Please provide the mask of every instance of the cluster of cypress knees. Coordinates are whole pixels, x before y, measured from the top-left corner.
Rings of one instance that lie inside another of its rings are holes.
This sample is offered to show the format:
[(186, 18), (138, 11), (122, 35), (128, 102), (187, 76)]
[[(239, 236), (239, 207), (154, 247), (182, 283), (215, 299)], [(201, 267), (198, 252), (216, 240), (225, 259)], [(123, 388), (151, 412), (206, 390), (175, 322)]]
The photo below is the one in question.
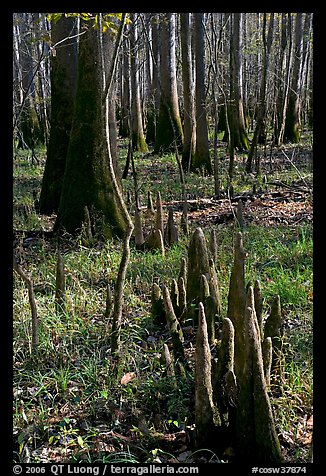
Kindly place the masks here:
[(170, 287), (153, 283), (151, 294), (151, 313), (156, 322), (167, 323), (171, 339), (171, 345), (163, 344), (162, 357), (167, 373), (177, 386), (178, 379), (187, 378), (191, 362), (186, 358), (184, 331), (190, 322), (196, 333), (196, 342), (194, 367), (195, 379), (195, 444), (197, 448), (209, 448), (217, 452), (222, 451), (229, 447), (234, 448), (235, 461), (280, 463), (284, 460), (276, 429), (270, 398), (271, 385), (280, 385), (282, 380), (282, 320), (280, 299), (278, 295), (274, 298), (268, 318), (263, 320), (263, 298), (259, 281), (255, 281), (254, 285), (245, 282), (245, 254), (242, 230), (236, 226), (234, 236), (234, 258), (228, 296), (227, 317), (222, 315), (220, 293), (216, 270), (218, 262), (215, 230), (211, 231), (210, 239), (206, 240), (203, 230), (198, 226), (190, 238), (187, 258), (182, 258), (179, 274)]

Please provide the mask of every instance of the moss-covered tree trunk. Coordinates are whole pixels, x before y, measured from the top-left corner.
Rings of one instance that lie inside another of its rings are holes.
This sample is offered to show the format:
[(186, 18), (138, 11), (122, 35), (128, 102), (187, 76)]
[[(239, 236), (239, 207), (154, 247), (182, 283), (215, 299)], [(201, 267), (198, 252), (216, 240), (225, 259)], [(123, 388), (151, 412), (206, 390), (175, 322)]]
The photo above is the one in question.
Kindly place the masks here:
[(118, 236), (122, 237), (126, 228), (126, 220), (118, 205), (116, 189), (112, 185), (112, 172), (108, 165), (109, 161), (106, 140), (106, 118), (103, 113), (102, 98), (104, 87), (102, 66), (100, 50), (100, 30), (90, 27), (88, 22), (81, 21), (81, 34), (79, 44), (77, 88), (74, 113), (62, 190), (55, 230), (64, 229), (71, 233), (78, 231), (82, 224), (84, 217), (84, 207), (87, 206), (90, 213), (96, 215), (97, 230), (105, 237)]
[(161, 96), (155, 143), (155, 153), (161, 153), (167, 151), (174, 150), (176, 144), (178, 148), (182, 148), (183, 138), (183, 134), (179, 109), (178, 100), (176, 75), (175, 40), (175, 13), (163, 13), (160, 25), (160, 76)]
[(77, 43), (76, 38), (66, 39), (77, 33), (77, 19), (63, 16), (57, 21), (53, 21), (51, 28), (51, 38), (52, 44), (60, 43), (56, 48), (56, 54), (51, 56), (51, 125), (49, 142), (47, 150), (47, 158), (45, 166), (40, 197), (39, 206), (40, 213), (46, 214), (50, 214), (58, 211), (66, 162), (67, 153), (72, 122), (76, 88), (77, 72)]

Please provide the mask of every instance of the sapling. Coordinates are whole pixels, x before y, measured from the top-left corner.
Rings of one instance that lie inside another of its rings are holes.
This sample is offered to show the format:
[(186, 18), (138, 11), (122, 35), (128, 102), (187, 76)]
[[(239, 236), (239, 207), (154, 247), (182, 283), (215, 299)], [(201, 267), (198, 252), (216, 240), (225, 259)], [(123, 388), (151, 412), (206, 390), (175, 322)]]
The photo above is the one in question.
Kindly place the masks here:
[(63, 259), (60, 251), (58, 247), (57, 257), (56, 276), (56, 283), (55, 300), (56, 314), (63, 313), (65, 310), (65, 302), (66, 298), (65, 293), (65, 273)]
[(37, 347), (39, 342), (38, 331), (38, 317), (36, 304), (34, 291), (32, 279), (26, 274), (16, 260), (15, 256), (13, 256), (13, 268), (19, 276), (23, 279), (27, 286), (32, 318), (32, 351), (35, 351)]

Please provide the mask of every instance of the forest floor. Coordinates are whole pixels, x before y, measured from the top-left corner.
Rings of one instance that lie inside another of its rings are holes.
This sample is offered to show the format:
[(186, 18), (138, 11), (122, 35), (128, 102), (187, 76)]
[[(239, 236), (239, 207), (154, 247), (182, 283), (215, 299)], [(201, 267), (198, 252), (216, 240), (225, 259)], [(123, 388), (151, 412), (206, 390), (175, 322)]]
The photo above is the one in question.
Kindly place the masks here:
[[(179, 224), (182, 210), (182, 195), (175, 157), (135, 156), (145, 238), (150, 232), (155, 217), (147, 208), (148, 190), (155, 197), (160, 190), (166, 221), (168, 208), (172, 206), (180, 241), (167, 249), (164, 259), (158, 251), (137, 251), (132, 240), (130, 262), (126, 279), (120, 355), (118, 362), (111, 357), (109, 344), (110, 324), (104, 316), (107, 284), (114, 284), (120, 260), (121, 243), (96, 241), (88, 247), (81, 236), (73, 239), (68, 236), (63, 239), (64, 262), (66, 277), (66, 312), (59, 318), (55, 310), (56, 239), (51, 232), (55, 217), (39, 216), (33, 200), (39, 194), (45, 158), (44, 151), (38, 155), (39, 162), (32, 164), (24, 151), (17, 151), (14, 163), (14, 244), (16, 256), (33, 281), (40, 326), (40, 342), (36, 354), (31, 347), (31, 321), (27, 290), (22, 280), (16, 274), (14, 282), (14, 462), (54, 462), (207, 463), (236, 461), (235, 449), (228, 444), (219, 455), (212, 448), (194, 448), (194, 372), (176, 388), (171, 385), (160, 359), (163, 343), (171, 341), (167, 327), (151, 318), (151, 288), (153, 281), (169, 285), (178, 274), (182, 257), (186, 257), (189, 237), (182, 235)], [(237, 156), (233, 195), (226, 193), (228, 159), (220, 159), (222, 193), (215, 197), (213, 177), (191, 174), (187, 178), (188, 214), (190, 233), (199, 225), (207, 238), (212, 228), (216, 231), (218, 250), (216, 269), (221, 291), (223, 314), (226, 315), (228, 288), (233, 257), (233, 238), (235, 226), (235, 207), (241, 198), (245, 225), (243, 235), (246, 252), (246, 281), (260, 280), (264, 296), (264, 317), (268, 316), (271, 301), (276, 294), (280, 294), (284, 329), (284, 370), (282, 387), (271, 388), (270, 395), (277, 431), (285, 461), (292, 463), (310, 463), (313, 431), (312, 348), (312, 256), (313, 194), (312, 146), (307, 142), (298, 146), (288, 146), (272, 153), (261, 151), (261, 176), (244, 174), (244, 159)], [(190, 325), (184, 329), (187, 358), (193, 364), (195, 332)], [(125, 193), (133, 188), (133, 180), (131, 174), (123, 183)], [(135, 213), (132, 199), (129, 204), (130, 214)]]

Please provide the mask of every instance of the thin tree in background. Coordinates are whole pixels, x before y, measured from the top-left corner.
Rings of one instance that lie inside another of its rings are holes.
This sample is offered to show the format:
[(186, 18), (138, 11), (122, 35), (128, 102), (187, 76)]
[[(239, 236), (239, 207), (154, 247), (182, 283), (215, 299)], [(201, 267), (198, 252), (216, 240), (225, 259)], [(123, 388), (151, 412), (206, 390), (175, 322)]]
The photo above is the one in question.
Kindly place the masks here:
[(312, 41), (312, 23), (313, 17), (312, 13), (305, 13), (305, 17), (303, 31), (303, 63), (301, 87), (301, 111), (302, 123), (307, 126), (309, 122), (311, 92), (310, 80), (312, 75), (312, 47), (311, 49)]
[(129, 31), (130, 37), (130, 82), (132, 98), (131, 104), (132, 110), (132, 142), (133, 150), (143, 152), (147, 152), (148, 148), (146, 142), (144, 134), (143, 125), (142, 112), (140, 98), (138, 63), (137, 57), (138, 53), (137, 36), (137, 25), (136, 16), (133, 12), (130, 16), (131, 23)]
[(32, 13), (33, 23), (33, 42), (34, 56), (36, 61), (37, 67), (35, 78), (36, 94), (36, 108), (39, 119), (40, 129), (40, 140), (42, 144), (47, 145), (48, 143), (50, 126), (49, 117), (50, 113), (49, 106), (47, 99), (50, 92), (50, 86), (47, 77), (47, 71), (49, 60), (49, 54), (50, 48), (47, 39), (48, 38), (46, 32), (48, 28), (46, 15), (40, 13)]
[[(272, 45), (273, 38), (274, 20), (274, 13), (271, 13), (269, 23), (268, 29), (268, 33), (266, 35), (267, 21), (267, 16), (265, 12), (263, 15), (263, 43), (264, 47), (263, 56), (263, 64), (261, 84), (260, 89), (258, 113), (256, 125), (248, 157), (246, 164), (246, 171), (247, 173), (251, 172), (252, 168), (252, 160), (256, 157), (258, 140), (260, 135), (263, 130), (266, 113), (266, 98), (267, 78), (269, 63), (270, 53)], [(259, 166), (257, 171), (259, 174)]]
[(191, 166), (192, 171), (204, 171), (209, 174), (212, 173), (212, 167), (210, 158), (208, 136), (208, 131), (206, 107), (205, 71), (205, 46), (204, 13), (194, 13), (195, 45), (195, 60), (196, 82), (195, 90), (196, 102), (196, 133), (195, 152)]
[[(214, 16), (216, 19), (216, 14), (212, 13), (210, 14), (211, 40), (208, 44), (209, 52), (210, 56), (209, 69), (212, 77), (211, 82), (211, 92), (212, 116), (214, 119), (214, 154), (213, 158), (214, 174), (214, 190), (216, 198), (220, 196), (220, 167), (218, 155), (218, 143), (219, 121), (219, 105), (218, 103), (219, 93), (222, 93), (224, 102), (222, 106), (226, 103), (225, 93), (219, 82), (221, 77), (220, 64), (220, 56), (222, 44), (222, 37), (228, 18), (223, 22), (223, 15), (219, 14), (220, 18), (219, 29), (215, 27)], [(225, 127), (228, 127), (226, 119), (225, 123)]]
[(184, 139), (182, 157), (182, 164), (184, 171), (188, 170), (195, 152), (195, 114), (194, 91), (194, 82), (192, 66), (191, 32), (191, 13), (180, 13), (180, 34), (181, 42), (182, 64), (182, 77), (184, 101)]
[(183, 138), (183, 133), (179, 109), (177, 86), (175, 49), (176, 47), (175, 14), (171, 13), (163, 13), (161, 18), (160, 29), (160, 78), (161, 94), (159, 114), (157, 125), (155, 148), (155, 153), (174, 150), (176, 144), (178, 148), (182, 148)]
[(119, 136), (123, 138), (129, 137), (129, 102), (130, 80), (129, 73), (130, 75), (129, 54), (129, 38), (125, 37), (121, 54), (120, 63), (120, 106), (118, 110), (119, 118)]
[(279, 51), (279, 57), (278, 61), (275, 81), (276, 83), (276, 102), (275, 100), (276, 110), (274, 128), (274, 143), (279, 147), (283, 141), (286, 114), (286, 110), (290, 81), (292, 40), (291, 29), (291, 15), (286, 13), (282, 13), (281, 20), (281, 35)]
[[(107, 99), (108, 103), (108, 117), (107, 115), (110, 144), (110, 151), (115, 172), (115, 176), (120, 184), (120, 172), (118, 160), (118, 135), (117, 112), (117, 86), (116, 81), (113, 81), (111, 87), (110, 94)], [(116, 33), (109, 28), (106, 29), (101, 38), (103, 51), (105, 56), (105, 60), (103, 64), (104, 74), (107, 78), (112, 68), (112, 64), (114, 56), (116, 37)], [(111, 20), (114, 24), (117, 29), (119, 21), (116, 17)]]
[(158, 14), (152, 13), (149, 24), (151, 32), (151, 47), (147, 48), (149, 49), (152, 66), (152, 71), (151, 82), (149, 86), (149, 101), (147, 115), (146, 142), (156, 143), (157, 121), (159, 113), (160, 101), (160, 53), (159, 55), (160, 49), (159, 45), (160, 43), (160, 24)]
[(296, 13), (295, 24), (295, 39), (293, 65), (291, 86), (289, 94), (284, 134), (284, 140), (295, 143), (299, 142), (300, 138), (300, 134), (301, 122), (300, 118), (301, 110), (301, 84), (302, 62), (303, 34), (303, 13)]
[(241, 151), (250, 149), (247, 135), (243, 102), (242, 62), (242, 13), (234, 13), (232, 16), (230, 42), (230, 104), (229, 108), (230, 112), (229, 116), (230, 128), (230, 133), (231, 133), (234, 147)]
[(39, 123), (39, 119), (36, 108), (35, 97), (36, 92), (35, 87), (35, 77), (37, 70), (34, 66), (33, 62), (32, 43), (32, 14), (28, 13), (18, 13), (14, 15), (18, 26), (19, 36), (16, 54), (19, 56), (19, 63), (20, 73), (19, 71), (20, 82), (18, 86), (21, 90), (21, 103), (18, 108), (14, 123), (14, 128), (16, 136), (18, 140), (18, 148), (26, 149), (27, 148), (31, 149), (32, 159), (35, 158), (35, 150), (36, 146), (43, 142), (42, 131)]

